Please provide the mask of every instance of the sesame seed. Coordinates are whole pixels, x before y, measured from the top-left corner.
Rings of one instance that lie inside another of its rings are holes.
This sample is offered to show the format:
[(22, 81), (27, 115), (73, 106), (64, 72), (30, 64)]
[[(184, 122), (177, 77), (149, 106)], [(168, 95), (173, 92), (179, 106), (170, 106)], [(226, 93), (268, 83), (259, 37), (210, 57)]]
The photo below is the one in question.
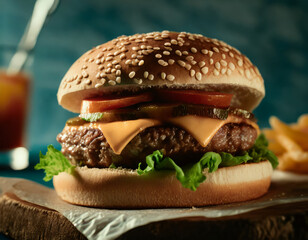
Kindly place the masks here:
[(213, 49), (213, 52), (214, 50), (217, 54), (219, 51), (220, 50), (216, 47), (211, 48)]
[(144, 64), (144, 60), (141, 60), (138, 64), (138, 66), (142, 66)]
[(239, 67), (243, 66), (243, 61), (242, 60), (238, 60), (237, 64), (239, 65), (237, 66), (241, 66)]
[(125, 64), (128, 64), (126, 65), (131, 64), (132, 60), (130, 59), (129, 59), (125, 61)]
[(82, 72), (83, 77), (86, 78), (90, 75), (89, 74), (85, 72)]
[(84, 66), (83, 64), (82, 69), (87, 69), (88, 68), (85, 64)]
[(197, 62), (193, 60), (189, 62), (193, 65), (196, 65)]
[(174, 64), (175, 60), (171, 59), (169, 59), (168, 62), (170, 65)]
[(220, 63), (221, 65), (225, 67), (226, 65), (227, 67), (227, 62), (225, 60), (221, 60)]
[(239, 69), (240, 74), (241, 74), (243, 77), (244, 73), (243, 69)]
[(181, 67), (185, 67), (186, 63), (184, 61), (180, 60), (177, 61), (177, 62)]
[(201, 52), (206, 55), (207, 53), (208, 55), (208, 50), (206, 49), (202, 49)]
[(137, 53), (136, 55), (135, 53), (131, 55), (131, 58), (136, 58), (137, 57)]
[(155, 57), (157, 58), (161, 58), (163, 56), (160, 54), (156, 54)]
[(144, 75), (144, 78), (148, 78), (149, 74), (148, 70), (147, 72), (146, 70), (143, 75)]
[(102, 85), (103, 84), (107, 81), (105, 80), (107, 79), (103, 78), (100, 80)]
[(141, 79), (135, 79), (137, 78), (133, 79), (134, 82), (140, 85), (141, 83), (142, 85), (143, 80)]
[(109, 53), (108, 52), (107, 57), (109, 56), (113, 56), (113, 53)]
[(227, 70), (227, 68), (222, 68), (221, 70), (221, 74), (225, 74)]
[(100, 61), (102, 62), (100, 63), (104, 63), (105, 62), (105, 58), (103, 56)]
[(76, 83), (78, 86), (81, 82), (81, 80), (79, 78)]
[(100, 59), (99, 59), (94, 62), (98, 65), (102, 63), (101, 62)]
[(104, 84), (98, 83), (96, 85), (95, 83), (95, 88), (98, 88), (102, 86)]
[(152, 49), (156, 50), (160, 50), (160, 47), (155, 47)]
[(146, 49), (146, 46), (145, 45), (141, 45), (141, 49)]
[(203, 61), (199, 62), (198, 64), (200, 68), (204, 66), (205, 66), (205, 62)]
[(88, 85), (89, 85), (93, 82), (89, 79), (88, 79), (84, 82)]
[(168, 74), (170, 75), (167, 75), (166, 79), (167, 77), (167, 80), (172, 81), (175, 79), (174, 75)]
[(114, 80), (110, 80), (109, 79), (108, 84), (113, 86), (117, 84), (116, 83)]
[(95, 59), (91, 58), (90, 57), (89, 62), (93, 63), (91, 62), (94, 62), (94, 60)]
[(158, 63), (163, 66), (167, 66), (169, 64), (163, 60), (159, 59), (161, 60), (158, 60)]
[(214, 62), (214, 61), (211, 57), (210, 59), (210, 64), (211, 66)]
[(154, 76), (155, 75), (151, 74), (148, 76), (148, 79), (152, 81), (153, 79), (154, 81)]
[(163, 38), (159, 37), (155, 37), (154, 40), (159, 41), (159, 40), (163, 40)]
[(182, 56), (182, 54), (180, 50), (176, 50), (175, 52), (178, 56)]
[(214, 75), (217, 76), (219, 75), (219, 71), (216, 69), (214, 69)]
[(116, 74), (117, 76), (121, 75), (121, 70), (116, 70)]
[(100, 73), (99, 71), (96, 75), (96, 78), (98, 79), (102, 78), (100, 77)]
[(226, 55), (224, 54), (222, 54), (222, 58), (225, 59), (226, 59)]
[(221, 66), (219, 62), (217, 62), (215, 63), (215, 67), (218, 71), (219, 70)]
[(164, 42), (164, 46), (171, 46), (171, 43), (170, 42), (166, 42), (165, 44)]
[(121, 77), (116, 77), (116, 81), (117, 83), (121, 83)]
[(227, 69), (227, 75), (231, 75), (232, 71), (229, 69)]
[(171, 40), (171, 44), (176, 45), (178, 44), (177, 40), (173, 39)]
[(139, 60), (138, 59), (135, 59), (132, 61), (132, 65), (136, 66), (138, 64)]
[(161, 78), (164, 80), (166, 77), (166, 73), (162, 72), (161, 74)]
[(190, 72), (190, 76), (193, 77), (194, 77), (195, 73), (195, 70), (191, 69)]
[(129, 78), (133, 78), (135, 76), (135, 72), (133, 71), (132, 70), (129, 74)]
[(168, 51), (163, 51), (163, 54), (166, 55), (170, 55), (170, 52)]
[(190, 64), (186, 64), (185, 67), (188, 71), (189, 70), (191, 69), (191, 65)]
[(197, 51), (197, 49), (193, 47), (192, 46), (191, 51), (192, 53), (196, 53)]
[(204, 67), (202, 68), (201, 69), (201, 70), (203, 74), (207, 74), (208, 72), (208, 67)]
[(112, 68), (111, 71), (111, 73), (115, 73), (117, 70), (114, 68)]
[(178, 42), (178, 44), (180, 47), (183, 46), (183, 42)]
[(187, 51), (183, 51), (182, 54), (184, 55), (188, 55), (188, 52)]
[(235, 55), (231, 52), (229, 52), (229, 56), (233, 58), (234, 56)]
[(117, 69), (121, 69), (121, 64), (120, 66), (119, 64), (114, 67)]
[(193, 41), (196, 39), (191, 35), (187, 38)]
[(108, 65), (107, 63), (107, 66), (108, 68), (113, 66), (112, 65), (110, 62)]
[(187, 61), (191, 61), (195, 58), (192, 56), (187, 56), (186, 59)]
[(197, 72), (196, 74), (196, 78), (199, 82), (202, 78), (202, 76), (200, 72)]
[(104, 54), (102, 52), (98, 54), (96, 58), (98, 59), (102, 57)]
[(235, 65), (231, 62), (229, 62), (229, 67), (231, 70), (235, 70)]
[(210, 57), (212, 57), (213, 53), (213, 51), (208, 51)]
[(165, 46), (164, 48), (169, 51), (172, 51), (172, 48), (171, 47), (167, 47)]
[(113, 59), (113, 57), (110, 57), (110, 56), (106, 58), (106, 61), (109, 61)]
[(247, 78), (251, 78), (251, 74), (249, 70), (250, 69), (246, 69), (245, 71), (245, 75)]
[(111, 63), (114, 65), (115, 65), (120, 62), (117, 60), (115, 60)]
[(100, 73), (100, 76), (101, 78), (106, 77), (106, 73)]

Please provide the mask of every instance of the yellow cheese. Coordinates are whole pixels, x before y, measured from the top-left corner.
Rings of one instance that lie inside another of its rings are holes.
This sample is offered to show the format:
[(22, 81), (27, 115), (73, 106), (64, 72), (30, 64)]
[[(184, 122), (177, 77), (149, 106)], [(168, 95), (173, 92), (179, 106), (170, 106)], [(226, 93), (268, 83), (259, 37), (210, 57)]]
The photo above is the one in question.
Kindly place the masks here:
[(199, 116), (187, 115), (189, 116), (178, 117), (166, 119), (162, 121), (155, 119), (141, 119), (126, 121), (119, 121), (107, 123), (102, 123), (98, 122), (94, 123), (87, 123), (81, 126), (66, 126), (63, 131), (75, 130), (83, 128), (97, 128), (101, 130), (107, 141), (112, 149), (116, 154), (120, 154), (127, 144), (138, 134), (146, 128), (161, 125), (165, 122), (166, 123), (170, 123), (174, 125), (182, 128), (188, 132), (198, 141), (201, 146), (206, 147), (219, 129), (224, 125), (231, 122), (234, 123), (239, 123), (243, 122), (250, 125), (259, 131), (258, 125), (249, 120), (233, 116), (229, 116), (226, 120), (222, 120)]

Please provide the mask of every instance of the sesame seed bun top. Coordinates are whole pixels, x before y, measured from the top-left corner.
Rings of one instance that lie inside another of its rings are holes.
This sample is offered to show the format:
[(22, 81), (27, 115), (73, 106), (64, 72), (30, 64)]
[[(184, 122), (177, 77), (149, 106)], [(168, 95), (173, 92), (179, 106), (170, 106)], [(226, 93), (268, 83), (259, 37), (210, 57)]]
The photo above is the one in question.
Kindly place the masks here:
[(205, 37), (199, 34), (181, 33), (165, 31), (143, 34), (138, 34), (131, 36), (122, 36), (91, 49), (79, 58), (71, 67), (62, 80), (58, 92), (58, 103), (72, 112), (79, 112), (82, 99), (117, 93), (118, 95), (122, 91), (138, 91), (145, 88), (162, 87), (181, 89), (201, 89), (207, 91), (218, 91), (235, 94), (230, 105), (251, 111), (260, 103), (265, 93), (263, 79), (256, 66), (251, 63), (249, 59), (236, 49), (219, 40)]

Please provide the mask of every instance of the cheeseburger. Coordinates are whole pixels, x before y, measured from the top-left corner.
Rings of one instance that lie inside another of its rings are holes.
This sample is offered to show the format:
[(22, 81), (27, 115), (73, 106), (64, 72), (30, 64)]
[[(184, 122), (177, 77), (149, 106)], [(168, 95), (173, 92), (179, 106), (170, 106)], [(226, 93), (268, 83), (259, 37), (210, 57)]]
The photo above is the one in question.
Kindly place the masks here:
[(61, 106), (70, 111), (81, 114), (78, 117), (68, 120), (62, 132), (58, 135), (57, 140), (62, 146), (61, 152), (49, 145), (46, 155), (40, 154), (41, 160), (35, 169), (44, 169), (46, 173), (45, 181), (53, 178), (55, 190), (62, 199), (73, 204), (111, 208), (138, 208), (187, 207), (229, 203), (255, 199), (266, 193), (270, 185), (272, 170), (277, 164), (277, 159), (267, 148), (267, 141), (261, 133), (251, 111), (259, 104), (265, 93), (263, 80), (258, 70), (247, 57), (234, 48), (221, 41), (195, 34), (164, 31), (130, 36), (122, 36), (92, 49), (80, 57), (72, 66), (63, 78), (58, 91), (58, 101)]

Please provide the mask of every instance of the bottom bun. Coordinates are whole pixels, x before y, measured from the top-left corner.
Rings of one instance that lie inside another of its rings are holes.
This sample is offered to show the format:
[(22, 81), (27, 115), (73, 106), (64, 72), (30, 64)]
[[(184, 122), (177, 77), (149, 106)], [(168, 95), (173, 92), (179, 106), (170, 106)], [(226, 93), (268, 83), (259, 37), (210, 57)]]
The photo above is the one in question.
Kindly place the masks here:
[(152, 208), (175, 207), (187, 207), (223, 204), (244, 201), (254, 199), (259, 197), (266, 193), (270, 185), (272, 170), (271, 164), (267, 161), (263, 161), (259, 163), (242, 164), (237, 166), (221, 168), (212, 173), (208, 173), (205, 169), (206, 180), (194, 191), (184, 188), (176, 178), (174, 172), (168, 171), (163, 171), (142, 175), (138, 175), (135, 170), (121, 169), (104, 169), (81, 167), (77, 167), (74, 176), (64, 172), (54, 177), (53, 182), (57, 194), (64, 200), (70, 203), (79, 205), (109, 208)]

